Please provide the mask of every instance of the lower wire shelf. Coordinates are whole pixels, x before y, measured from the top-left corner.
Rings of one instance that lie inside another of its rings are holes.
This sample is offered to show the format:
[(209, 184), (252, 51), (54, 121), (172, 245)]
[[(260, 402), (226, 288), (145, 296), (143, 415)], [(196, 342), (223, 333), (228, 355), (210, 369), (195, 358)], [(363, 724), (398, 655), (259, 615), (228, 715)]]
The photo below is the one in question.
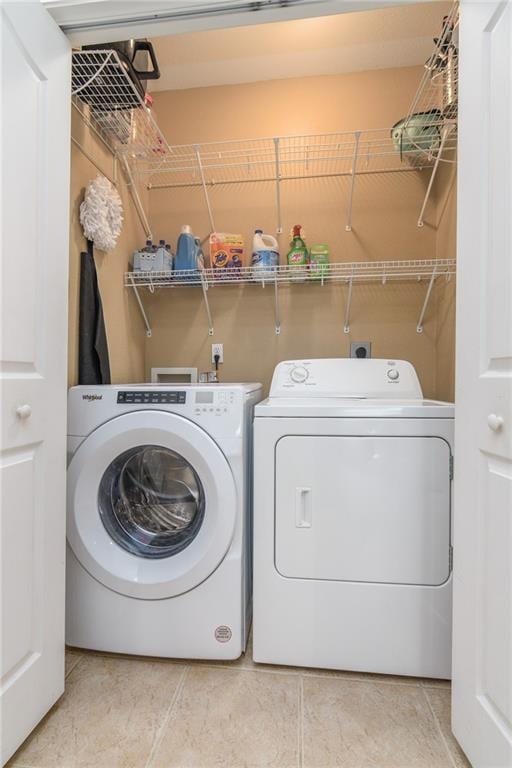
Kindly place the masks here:
[(148, 337), (152, 335), (151, 326), (139, 290), (143, 288), (153, 293), (156, 289), (171, 288), (198, 288), (202, 290), (208, 322), (208, 334), (214, 336), (214, 327), (208, 292), (215, 287), (254, 285), (273, 288), (275, 297), (275, 332), (279, 335), (281, 327), (279, 301), (279, 291), (282, 287), (296, 285), (323, 285), (342, 282), (348, 286), (344, 320), (344, 333), (350, 333), (350, 314), (353, 284), (368, 282), (385, 284), (392, 281), (415, 282), (426, 281), (427, 288), (416, 329), (418, 333), (422, 333), (424, 320), (434, 284), (440, 278), (451, 279), (456, 273), (456, 259), (434, 259), (430, 260), (399, 260), (395, 261), (343, 262), (319, 265), (315, 269), (303, 266), (279, 266), (273, 269), (256, 269), (252, 267), (242, 267), (230, 269), (213, 269), (154, 272), (125, 272), (124, 285), (134, 291), (145, 324)]

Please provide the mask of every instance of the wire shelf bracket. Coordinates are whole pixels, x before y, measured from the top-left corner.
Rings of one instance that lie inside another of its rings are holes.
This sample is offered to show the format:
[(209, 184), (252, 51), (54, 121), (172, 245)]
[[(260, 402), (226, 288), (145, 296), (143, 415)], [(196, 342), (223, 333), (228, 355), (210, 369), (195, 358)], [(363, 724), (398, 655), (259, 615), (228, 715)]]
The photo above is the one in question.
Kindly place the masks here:
[(352, 160), (351, 179), (347, 218), (346, 231), (349, 232), (352, 230), (352, 216), (353, 200), (356, 176), (357, 169), (358, 153), (361, 135), (361, 131), (356, 131), (355, 134), (353, 162)]
[(281, 192), (280, 188), (281, 178), (280, 166), (279, 145), (280, 140), (278, 136), (273, 139), (274, 143), (275, 153), (275, 173), (276, 195), (276, 211), (277, 217), (276, 234), (281, 235), (283, 231), (282, 225), (281, 206)]
[(210, 306), (208, 294), (209, 288), (208, 281), (204, 273), (206, 271), (202, 270), (201, 273), (201, 285), (203, 294), (203, 298), (208, 321), (208, 335), (213, 337), (214, 333), (214, 328), (213, 319)]
[(352, 275), (349, 280), (348, 287), (348, 292), (345, 310), (344, 327), (344, 333), (346, 334), (350, 333), (350, 314), (352, 297), (353, 279)]
[(442, 154), (448, 138), (451, 132), (455, 130), (455, 126), (453, 124), (449, 124), (442, 127), (441, 132), (441, 140), (438, 154), (437, 154), (425, 195), (421, 210), (418, 218), (417, 225), (420, 228), (424, 226), (424, 215), (441, 160)]
[(139, 292), (137, 284), (136, 284), (132, 273), (127, 273), (129, 276), (130, 283), (134, 293), (145, 326), (146, 332), (146, 336), (150, 339), (152, 336), (152, 329), (146, 312), (143, 305)]
[(152, 233), (148, 218), (145, 211), (129, 164), (126, 156), (122, 155), (120, 158), (121, 163), (127, 179), (127, 184), (138, 215), (147, 239), (152, 239)]
[(279, 303), (279, 283), (276, 277), (274, 280), (274, 300), (275, 322), (275, 333), (278, 337), (281, 332), (280, 304)]
[(197, 164), (201, 180), (202, 187), (209, 218), (210, 228), (211, 232), (216, 232), (212, 209), (209, 196), (208, 189), (206, 183), (199, 145), (195, 145), (195, 149)]
[(434, 284), (436, 279), (437, 275), (435, 267), (434, 267), (428, 286), (424, 301), (422, 307), (419, 319), (417, 325), (416, 330), (419, 334), (423, 333), (424, 324), (424, 320)]

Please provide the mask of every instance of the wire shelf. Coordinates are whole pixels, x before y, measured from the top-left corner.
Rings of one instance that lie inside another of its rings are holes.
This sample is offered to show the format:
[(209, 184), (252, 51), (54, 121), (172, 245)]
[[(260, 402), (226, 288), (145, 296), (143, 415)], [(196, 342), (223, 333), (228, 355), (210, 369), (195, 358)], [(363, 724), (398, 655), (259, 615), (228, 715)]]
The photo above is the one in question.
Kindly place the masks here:
[(341, 262), (318, 266), (316, 271), (300, 266), (280, 266), (273, 270), (269, 268), (262, 272), (250, 267), (242, 267), (237, 270), (214, 269), (155, 272), (125, 272), (124, 287), (169, 288), (184, 286), (208, 287), (228, 285), (264, 285), (305, 283), (312, 284), (339, 282), (378, 282), (385, 283), (396, 280), (417, 281), (444, 276), (449, 277), (455, 274), (455, 259), (441, 259), (439, 260), (416, 260), (369, 262)]
[(85, 121), (103, 140), (113, 153), (136, 163), (141, 163), (165, 157), (171, 150), (143, 97), (129, 76), (116, 50), (87, 50), (72, 52), (72, 103)]
[[(443, 18), (440, 36), (434, 39), (435, 45), (433, 52), (425, 64), (423, 75), (402, 128), (408, 140), (416, 150), (424, 151), (438, 157), (441, 162), (456, 162), (458, 102), (459, 61), (458, 48), (459, 5), (457, 0), (453, 4), (448, 15)], [(419, 115), (425, 121), (423, 130), (418, 130), (418, 119)], [(434, 147), (424, 148), (427, 140), (430, 146), (434, 141)]]
[(153, 158), (141, 172), (147, 175), (147, 186), (154, 189), (167, 188), (214, 186), (220, 184), (235, 184), (266, 181), (273, 182), (299, 179), (350, 176), (357, 174), (412, 170), (430, 167), (434, 161), (434, 157), (427, 157), (423, 149), (418, 149), (401, 157), (388, 128), (345, 132), (275, 137), (171, 146), (169, 153), (161, 157)]
[(229, 271), (216, 269), (190, 270), (177, 272), (126, 272), (124, 278), (125, 287), (133, 289), (149, 338), (152, 334), (151, 325), (138, 289), (147, 288), (151, 293), (160, 288), (201, 287), (207, 318), (209, 335), (214, 336), (214, 326), (209, 296), (213, 287), (255, 285), (272, 287), (274, 295), (275, 331), (278, 336), (281, 331), (281, 319), (279, 295), (282, 287), (297, 285), (319, 285), (345, 283), (347, 290), (343, 330), (345, 334), (350, 332), (350, 319), (353, 284), (378, 282), (385, 286), (390, 281), (426, 282), (427, 288), (415, 331), (421, 334), (429, 302), (435, 282), (443, 276), (448, 282), (456, 271), (456, 263), (454, 259), (416, 260), (369, 262), (342, 262), (323, 265), (316, 271), (304, 267), (292, 266), (281, 266), (263, 273), (250, 267)]

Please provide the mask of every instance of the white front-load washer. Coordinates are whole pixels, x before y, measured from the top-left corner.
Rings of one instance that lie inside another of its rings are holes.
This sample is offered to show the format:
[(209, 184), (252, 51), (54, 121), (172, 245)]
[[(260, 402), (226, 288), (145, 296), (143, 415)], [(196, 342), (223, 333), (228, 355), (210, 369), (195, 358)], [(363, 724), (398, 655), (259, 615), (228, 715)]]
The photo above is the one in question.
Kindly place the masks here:
[(452, 551), (451, 512), (454, 405), (425, 399), (412, 364), (397, 360), (332, 359), (282, 362), (275, 370), (269, 398), (256, 406), (254, 433), (254, 658), (256, 662), (442, 678), (450, 678), (451, 662)]
[(254, 405), (261, 397), (260, 384), (192, 385), (150, 385), (78, 386), (69, 391), (68, 440), (67, 568), (66, 641), (71, 646), (114, 652), (183, 658), (234, 659), (245, 649), (251, 611), (251, 514), (252, 420)]

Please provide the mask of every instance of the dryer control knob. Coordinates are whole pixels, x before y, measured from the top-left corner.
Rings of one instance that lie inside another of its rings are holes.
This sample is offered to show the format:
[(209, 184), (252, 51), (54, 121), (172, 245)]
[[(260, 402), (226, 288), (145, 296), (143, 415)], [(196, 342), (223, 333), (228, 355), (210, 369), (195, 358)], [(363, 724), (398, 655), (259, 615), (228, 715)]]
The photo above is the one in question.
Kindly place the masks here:
[(387, 373), (388, 378), (392, 381), (395, 381), (399, 379), (399, 371), (396, 369), (389, 369)]
[(291, 370), (290, 376), (292, 380), (297, 383), (304, 383), (307, 379), (310, 373), (303, 367), (296, 367)]

